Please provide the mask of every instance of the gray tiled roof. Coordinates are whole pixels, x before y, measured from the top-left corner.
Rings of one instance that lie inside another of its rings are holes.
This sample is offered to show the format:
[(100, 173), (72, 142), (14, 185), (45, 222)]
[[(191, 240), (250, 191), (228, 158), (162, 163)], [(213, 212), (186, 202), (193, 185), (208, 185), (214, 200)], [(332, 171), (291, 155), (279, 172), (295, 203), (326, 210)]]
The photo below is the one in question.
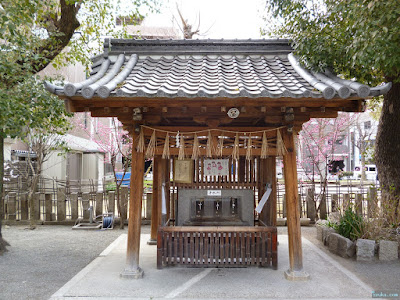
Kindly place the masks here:
[(343, 80), (330, 73), (314, 73), (303, 68), (294, 57), (288, 40), (106, 40), (103, 54), (94, 58), (91, 76), (83, 82), (67, 84), (63, 87), (47, 84), (47, 88), (56, 94), (70, 96), (82, 96), (88, 99), (98, 96), (103, 98), (114, 97), (169, 97), (192, 98), (196, 97), (215, 98), (233, 98), (237, 97), (260, 98), (277, 98), (281, 97), (300, 98), (345, 98), (357, 96), (361, 98), (383, 94), (390, 89), (390, 84), (372, 88), (353, 81)]

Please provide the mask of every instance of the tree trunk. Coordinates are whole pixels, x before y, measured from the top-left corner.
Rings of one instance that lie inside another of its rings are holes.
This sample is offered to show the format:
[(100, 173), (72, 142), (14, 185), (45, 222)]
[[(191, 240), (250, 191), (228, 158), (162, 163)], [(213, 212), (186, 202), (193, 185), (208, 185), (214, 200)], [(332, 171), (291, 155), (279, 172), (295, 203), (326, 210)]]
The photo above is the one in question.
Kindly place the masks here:
[[(386, 203), (384, 203), (384, 213), (389, 214), (394, 218), (393, 220), (390, 216), (386, 221), (399, 223), (399, 210), (400, 188), (400, 155), (399, 157), (400, 148), (400, 82), (394, 82), (392, 88), (384, 97), (383, 105), (377, 134), (376, 147), (376, 163), (378, 170), (378, 175), (382, 190), (382, 200), (386, 199)], [(394, 78), (387, 78), (388, 81), (394, 81)]]
[(0, 255), (7, 251), (6, 246), (9, 246), (8, 242), (3, 239), (2, 234), (2, 222), (4, 218), (4, 205), (3, 190), (3, 186), (4, 166), (4, 138), (2, 135), (2, 130), (0, 130)]

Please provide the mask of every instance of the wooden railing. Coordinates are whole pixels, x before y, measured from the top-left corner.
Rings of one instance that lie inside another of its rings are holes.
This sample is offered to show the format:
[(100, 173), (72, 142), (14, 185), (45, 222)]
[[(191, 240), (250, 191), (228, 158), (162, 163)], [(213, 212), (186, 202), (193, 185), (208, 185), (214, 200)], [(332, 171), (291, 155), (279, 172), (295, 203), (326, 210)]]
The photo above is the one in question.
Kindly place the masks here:
[(260, 226), (256, 227), (204, 226), (197, 227), (185, 226), (175, 227), (160, 227), (158, 231), (157, 250), (157, 268), (170, 265), (180, 265), (194, 267), (218, 266), (219, 267), (242, 267), (254, 265), (259, 266), (277, 268), (277, 231), (276, 227), (268, 227)]

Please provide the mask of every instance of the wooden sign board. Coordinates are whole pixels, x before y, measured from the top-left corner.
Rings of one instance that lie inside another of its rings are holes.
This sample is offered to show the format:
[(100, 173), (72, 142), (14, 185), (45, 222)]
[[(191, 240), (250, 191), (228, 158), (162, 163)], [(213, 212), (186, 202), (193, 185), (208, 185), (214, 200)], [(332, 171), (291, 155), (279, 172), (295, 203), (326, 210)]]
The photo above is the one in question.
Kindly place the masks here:
[(185, 159), (183, 160), (174, 160), (174, 181), (177, 183), (192, 183), (193, 181), (193, 165), (194, 161), (190, 159)]

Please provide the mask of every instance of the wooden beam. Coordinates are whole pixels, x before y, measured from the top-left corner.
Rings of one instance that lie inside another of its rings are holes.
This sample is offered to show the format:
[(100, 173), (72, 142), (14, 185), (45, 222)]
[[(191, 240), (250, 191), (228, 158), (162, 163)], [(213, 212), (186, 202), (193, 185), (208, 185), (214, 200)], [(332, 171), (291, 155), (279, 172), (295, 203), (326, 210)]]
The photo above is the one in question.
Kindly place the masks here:
[[(170, 159), (163, 159), (162, 162), (163, 173), (162, 180), (162, 184), (165, 184), (165, 192), (167, 208), (167, 211), (171, 211), (169, 212), (171, 213), (166, 216), (175, 220), (175, 202), (173, 198), (171, 202), (170, 195), (170, 182), (171, 184), (170, 175), (170, 171), (171, 163)], [(162, 209), (161, 211), (162, 205), (162, 200), (160, 197), (159, 206), (159, 223), (161, 226), (162, 222)]]
[(283, 134), (283, 140), (287, 150), (287, 154), (283, 156), (284, 170), (287, 212), (288, 239), (289, 243), (289, 256), (290, 268), (284, 273), (287, 280), (308, 280), (309, 276), (303, 269), (302, 245), (301, 236), (300, 217), (298, 203), (298, 191), (297, 170), (295, 146), (293, 133), (290, 133), (286, 130), (282, 130)]
[[(151, 128), (163, 130), (163, 131), (176, 132), (180, 131), (181, 133), (197, 131), (202, 131), (206, 132), (211, 129), (213, 129), (207, 126), (186, 126), (183, 128), (179, 126), (152, 126)], [(258, 131), (262, 132), (264, 130), (269, 130), (272, 128), (268, 127), (244, 127), (234, 126), (230, 127), (226, 126), (222, 126), (217, 128), (219, 131), (223, 131), (244, 132), (253, 132)], [(276, 131), (268, 131), (274, 133), (274, 136), (276, 136)]]
[(121, 107), (125, 106), (132, 107), (180, 107), (184, 106), (193, 107), (199, 107), (203, 106), (212, 107), (219, 107), (223, 106), (228, 107), (238, 107), (242, 106), (251, 107), (259, 107), (263, 106), (279, 108), (288, 106), (293, 107), (303, 107), (306, 102), (308, 107), (319, 107), (323, 106), (330, 107), (348, 107), (354, 105), (354, 109), (357, 109), (359, 97), (350, 97), (346, 99), (336, 98), (328, 100), (319, 98), (235, 98), (218, 98), (214, 99), (196, 98), (186, 99), (188, 98), (146, 98), (112, 97), (104, 99), (99, 97), (95, 97), (91, 99), (87, 99), (77, 96), (72, 97), (61, 97), (64, 99), (71, 99), (77, 107), (83, 107), (87, 106), (94, 107), (102, 107), (106, 106), (115, 107)]
[[(132, 147), (132, 170), (131, 172), (129, 212), (128, 232), (127, 253), (125, 268), (121, 274), (121, 277), (128, 278), (133, 278), (135, 279), (143, 277), (143, 271), (139, 266), (140, 239), (141, 231), (141, 215), (142, 205), (143, 185), (144, 163), (144, 153), (136, 152), (136, 147)], [(138, 137), (138, 134), (135, 132), (132, 134), (133, 144)]]
[(64, 99), (64, 102), (65, 110), (69, 113), (75, 112), (75, 108), (71, 100), (69, 99)]
[[(178, 156), (179, 152), (179, 148), (170, 148), (170, 155), (173, 156)], [(191, 157), (193, 150), (192, 148), (185, 148), (185, 157)], [(231, 149), (223, 149), (222, 155), (225, 156), (229, 156), (231, 155), (233, 150)], [(269, 148), (268, 151), (268, 155), (271, 156), (276, 156), (276, 149), (274, 148)], [(261, 149), (253, 149), (252, 151), (252, 155), (255, 156), (260, 156), (261, 154)], [(155, 149), (155, 155), (162, 155), (164, 149), (159, 147)], [(246, 154), (247, 149), (240, 148), (239, 151), (239, 155), (241, 156), (245, 156)], [(201, 149), (200, 151), (201, 155), (206, 155), (205, 150), (206, 149)]]
[(157, 234), (158, 228), (160, 224), (159, 219), (159, 210), (161, 210), (161, 205), (159, 205), (161, 202), (161, 182), (159, 182), (161, 169), (162, 167), (161, 163), (162, 159), (160, 155), (155, 155), (153, 162), (153, 186), (151, 214), (151, 230), (150, 239), (147, 243), (150, 245), (156, 245), (157, 239)]
[(319, 111), (321, 112), (310, 112), (310, 117), (313, 118), (336, 118), (338, 115), (338, 111), (324, 111), (326, 112)]
[(283, 121), (283, 116), (281, 115), (275, 115), (273, 116), (265, 116), (264, 121), (265, 123), (274, 124), (282, 123)]
[(277, 191), (276, 178), (276, 157), (269, 157), (265, 159), (261, 159), (260, 176), (260, 182), (261, 186), (260, 187), (259, 199), (260, 201), (266, 190), (266, 184), (270, 184), (272, 189), (270, 196), (259, 217), (262, 222), (269, 226), (276, 226), (276, 195)]

